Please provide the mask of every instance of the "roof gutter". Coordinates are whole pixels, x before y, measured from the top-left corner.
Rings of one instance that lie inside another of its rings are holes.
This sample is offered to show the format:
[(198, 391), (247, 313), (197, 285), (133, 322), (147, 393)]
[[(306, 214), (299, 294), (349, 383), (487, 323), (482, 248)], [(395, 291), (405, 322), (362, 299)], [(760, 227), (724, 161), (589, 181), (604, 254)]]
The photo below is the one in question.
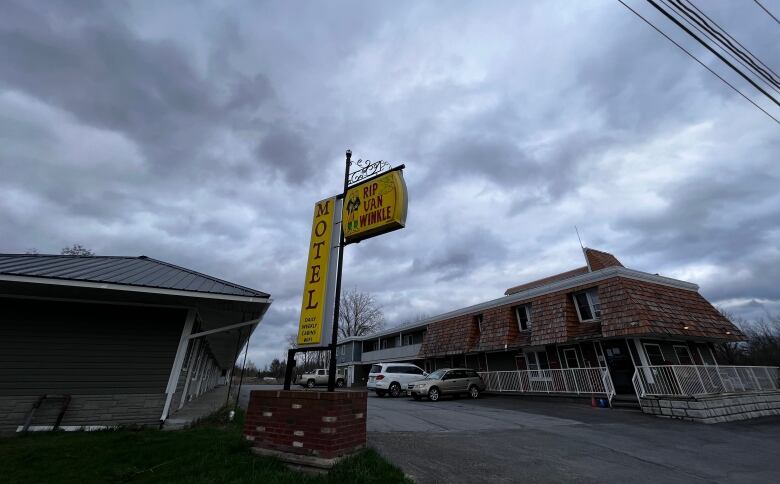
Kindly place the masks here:
[(211, 293), (141, 286), (98, 282), (69, 280), (52, 278), (37, 277), (0, 274), (0, 281), (16, 282), (53, 285), (98, 289), (175, 296), (205, 299), (223, 300), (252, 303), (259, 303), (270, 304), (273, 300), (269, 297), (245, 296)]

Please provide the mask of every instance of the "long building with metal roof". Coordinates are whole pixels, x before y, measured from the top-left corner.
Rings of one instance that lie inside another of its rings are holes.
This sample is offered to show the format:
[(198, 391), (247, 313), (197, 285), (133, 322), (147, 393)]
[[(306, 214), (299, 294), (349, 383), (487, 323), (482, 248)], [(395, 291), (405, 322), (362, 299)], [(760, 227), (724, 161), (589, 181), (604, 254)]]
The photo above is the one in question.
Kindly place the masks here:
[(0, 254), (0, 432), (58, 428), (72, 429), (132, 425), (164, 425), (171, 415), (215, 387), (228, 381), (238, 350), (246, 343), (272, 302), (270, 294), (149, 257), (83, 256)]

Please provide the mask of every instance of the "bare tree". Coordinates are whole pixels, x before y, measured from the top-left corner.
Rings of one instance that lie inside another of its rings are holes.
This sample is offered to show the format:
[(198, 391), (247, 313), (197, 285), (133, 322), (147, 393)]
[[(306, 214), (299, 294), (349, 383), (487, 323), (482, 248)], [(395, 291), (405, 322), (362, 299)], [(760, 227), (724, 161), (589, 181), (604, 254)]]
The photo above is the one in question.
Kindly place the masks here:
[(79, 244), (74, 244), (73, 246), (64, 248), (61, 251), (61, 255), (86, 256), (93, 256), (94, 254), (92, 251), (83, 246)]
[(374, 333), (384, 328), (385, 323), (382, 308), (378, 305), (373, 296), (367, 293), (360, 292), (356, 289), (350, 289), (341, 298), (339, 317), (339, 337), (344, 338), (352, 336), (362, 336)]
[[(326, 350), (322, 351), (311, 351), (301, 352), (296, 354), (296, 366), (293, 373), (302, 374), (320, 368), (326, 368), (329, 363), (329, 358), (330, 352)], [(288, 336), (287, 340), (290, 348), (297, 348), (297, 334), (293, 333)], [(285, 352), (284, 357), (285, 362), (287, 356)]]
[(716, 350), (719, 360), (725, 363), (739, 365), (776, 366), (780, 364), (780, 314), (776, 315), (768, 320), (760, 319), (749, 321), (734, 316), (721, 309), (721, 313), (739, 328), (745, 336), (745, 340), (736, 342), (726, 342), (715, 345)]

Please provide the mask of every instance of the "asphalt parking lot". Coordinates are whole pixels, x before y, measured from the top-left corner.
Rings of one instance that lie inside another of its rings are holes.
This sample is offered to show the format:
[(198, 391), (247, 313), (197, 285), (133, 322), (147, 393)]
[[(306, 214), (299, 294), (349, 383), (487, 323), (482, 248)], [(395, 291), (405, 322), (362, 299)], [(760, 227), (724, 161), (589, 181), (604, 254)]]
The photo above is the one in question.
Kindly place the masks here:
[(780, 418), (775, 417), (727, 424), (707, 425), (648, 416), (638, 411), (594, 408), (578, 403), (540, 401), (508, 396), (485, 396), (479, 400), (444, 400), (434, 403), (403, 398), (398, 399), (380, 398), (369, 394), (368, 443), (419, 483), (460, 482), (624, 482), (641, 483), (714, 482), (780, 482)]
[[(712, 482), (767, 483), (780, 481), (780, 416), (726, 424), (707, 425), (647, 416), (638, 411), (594, 408), (578, 403), (531, 400), (520, 397), (486, 395), (478, 400), (445, 398), (436, 403), (425, 401), (416, 402), (409, 398), (381, 398), (369, 393), (367, 422), (369, 444), (419, 483), (466, 482), (620, 482), (645, 483)], [(242, 391), (242, 404), (248, 400), (249, 387)]]

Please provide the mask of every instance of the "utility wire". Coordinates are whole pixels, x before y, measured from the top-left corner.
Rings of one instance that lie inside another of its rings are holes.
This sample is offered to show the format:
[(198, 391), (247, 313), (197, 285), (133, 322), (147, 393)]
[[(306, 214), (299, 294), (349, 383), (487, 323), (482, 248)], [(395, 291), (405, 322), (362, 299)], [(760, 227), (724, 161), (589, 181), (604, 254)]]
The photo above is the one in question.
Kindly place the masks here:
[(780, 24), (780, 20), (774, 15), (763, 5), (758, 1), (760, 0), (754, 0), (755, 3), (762, 9), (773, 19), (779, 24)]
[(682, 29), (707, 49), (718, 57), (721, 61), (725, 63), (733, 70), (750, 83), (753, 87), (757, 89), (779, 107), (780, 107), (780, 102), (776, 99), (760, 86), (752, 79), (736, 67), (708, 44), (705, 42), (668, 12), (657, 4), (654, 0), (647, 0), (651, 5)]
[[(754, 74), (757, 74), (760, 80), (771, 89), (780, 95), (780, 83), (774, 82), (774, 79), (766, 78), (756, 71), (756, 69), (747, 65), (741, 56), (737, 57), (739, 54), (731, 49), (720, 45), (719, 48), (735, 61)], [(676, 14), (692, 27), (716, 45), (718, 41), (712, 37), (710, 33), (711, 31), (705, 27), (706, 31), (701, 29), (696, 21), (691, 19), (690, 16), (683, 12), (677, 12)], [(660, 0), (664, 5), (673, 10), (676, 8), (679, 9), (675, 4), (680, 3), (673, 0)]]
[(744, 66), (776, 87), (780, 87), (780, 83), (768, 72), (766, 71), (753, 60), (754, 54), (751, 58), (745, 51), (746, 49), (740, 45), (744, 50), (741, 50), (732, 44), (728, 38), (724, 37), (723, 32), (730, 37), (723, 27), (717, 26), (723, 33), (716, 30), (703, 19), (680, 0), (669, 0), (672, 4), (672, 8), (676, 8), (682, 15), (704, 29), (717, 38), (713, 41), (719, 43), (724, 51), (730, 51), (735, 54), (741, 59), (753, 67)]
[(756, 56), (748, 49), (737, 40), (731, 36), (728, 32), (716, 22), (702, 11), (694, 4), (689, 0), (688, 2), (691, 6), (694, 9), (711, 23), (725, 34), (729, 39), (733, 41), (738, 45), (758, 62), (762, 66), (766, 69), (773, 74), (774, 77), (780, 80), (780, 75), (776, 73), (773, 69), (765, 64)]
[(659, 33), (679, 48), (698, 63), (705, 68), (749, 102), (769, 117), (779, 125), (780, 125), (780, 120), (777, 119), (747, 96), (701, 61), (690, 52), (678, 43), (640, 14), (628, 5), (622, 0), (617, 1), (641, 19)]

